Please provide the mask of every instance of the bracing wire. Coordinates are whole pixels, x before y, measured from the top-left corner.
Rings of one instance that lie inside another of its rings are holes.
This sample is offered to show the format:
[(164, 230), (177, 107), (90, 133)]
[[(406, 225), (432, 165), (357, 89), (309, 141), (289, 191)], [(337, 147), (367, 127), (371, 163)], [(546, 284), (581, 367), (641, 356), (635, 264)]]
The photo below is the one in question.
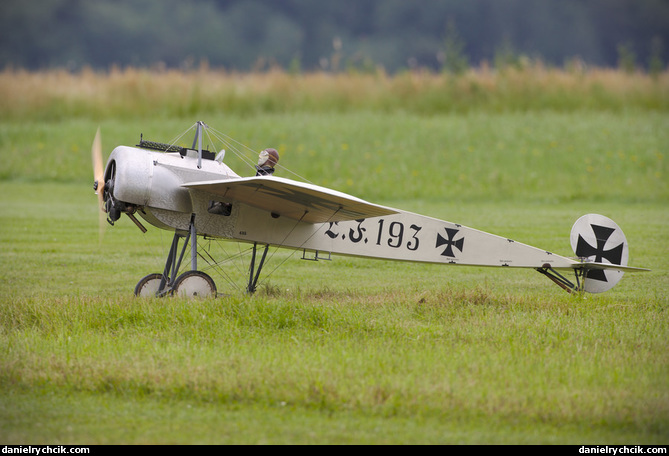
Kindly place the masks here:
[[(226, 147), (226, 154), (228, 149), (232, 151), (242, 162), (246, 164), (255, 171), (255, 158), (249, 158), (249, 154), (257, 154), (258, 152), (229, 136), (211, 127), (207, 127), (207, 133), (211, 132), (212, 135)], [(281, 164), (277, 163), (276, 168), (286, 172), (294, 176), (298, 179), (304, 182), (313, 183), (304, 177), (286, 167)]]
[[(232, 152), (243, 163), (255, 172), (255, 160), (254, 155), (258, 152), (237, 140), (218, 130), (206, 124), (203, 124), (203, 131), (207, 138), (211, 144), (212, 148), (216, 148), (216, 140), (223, 146), (213, 152), (217, 153), (223, 150)], [(277, 163), (275, 167), (287, 173), (304, 182), (312, 184), (314, 183), (288, 168), (282, 164)], [(168, 143), (171, 146), (177, 145), (186, 134), (197, 128), (198, 123), (196, 122)], [(212, 139), (212, 135), (215, 140)]]

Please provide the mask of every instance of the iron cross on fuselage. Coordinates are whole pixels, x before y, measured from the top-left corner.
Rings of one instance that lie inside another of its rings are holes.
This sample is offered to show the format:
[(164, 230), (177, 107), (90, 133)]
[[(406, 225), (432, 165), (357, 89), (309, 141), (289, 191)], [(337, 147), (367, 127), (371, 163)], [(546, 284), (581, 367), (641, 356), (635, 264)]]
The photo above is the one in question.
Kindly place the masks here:
[(448, 238), (445, 238), (439, 234), (437, 234), (436, 246), (437, 248), (443, 245), (446, 245), (446, 249), (441, 253), (442, 256), (446, 256), (455, 258), (453, 247), (457, 248), (461, 252), (463, 251), (464, 237), (457, 240), (453, 240), (459, 231), (458, 229), (445, 228)]

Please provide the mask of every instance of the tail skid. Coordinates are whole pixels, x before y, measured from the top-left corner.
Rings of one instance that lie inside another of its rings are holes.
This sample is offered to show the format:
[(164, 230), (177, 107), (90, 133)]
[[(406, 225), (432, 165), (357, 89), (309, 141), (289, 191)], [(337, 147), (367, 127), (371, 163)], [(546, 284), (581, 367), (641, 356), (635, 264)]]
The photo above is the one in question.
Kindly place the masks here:
[(588, 262), (584, 262), (574, 266), (575, 283), (568, 279), (563, 275), (559, 273), (556, 269), (551, 268), (548, 264), (541, 268), (535, 268), (538, 272), (544, 275), (566, 291), (570, 293), (581, 293), (588, 290), (584, 288), (590, 272), (595, 271), (601, 271), (605, 270), (618, 271), (622, 277), (622, 272), (646, 272), (651, 270), (643, 268), (638, 268), (602, 263)]
[(583, 285), (584, 281), (582, 280), (583, 270), (575, 269), (575, 277), (576, 283), (574, 283), (561, 274), (556, 270), (551, 268), (550, 265), (544, 265), (545, 267), (535, 269), (539, 272), (544, 275), (555, 283), (569, 293), (579, 292), (583, 292)]

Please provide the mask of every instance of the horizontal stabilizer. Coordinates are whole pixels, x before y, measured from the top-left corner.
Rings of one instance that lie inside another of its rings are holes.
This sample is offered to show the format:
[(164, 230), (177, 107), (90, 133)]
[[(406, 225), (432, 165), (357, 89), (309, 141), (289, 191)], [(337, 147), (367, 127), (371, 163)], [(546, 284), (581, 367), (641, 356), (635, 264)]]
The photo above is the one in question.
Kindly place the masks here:
[(241, 178), (185, 183), (183, 187), (210, 193), (233, 202), (237, 201), (261, 209), (266, 210), (274, 214), (310, 223), (321, 223), (354, 220), (396, 214), (397, 210), (370, 203), (350, 195), (315, 185), (272, 176)]
[(624, 272), (646, 272), (650, 271), (650, 269), (625, 266), (614, 264), (594, 262), (580, 262), (578, 263), (574, 263), (571, 267), (574, 269), (597, 270), (614, 270)]

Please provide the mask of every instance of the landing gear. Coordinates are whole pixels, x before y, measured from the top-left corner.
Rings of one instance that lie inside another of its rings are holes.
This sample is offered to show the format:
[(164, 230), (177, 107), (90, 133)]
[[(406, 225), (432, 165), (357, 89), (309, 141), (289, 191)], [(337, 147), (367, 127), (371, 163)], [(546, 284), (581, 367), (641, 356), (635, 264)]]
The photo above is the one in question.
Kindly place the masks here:
[(173, 287), (172, 292), (175, 296), (181, 297), (198, 298), (203, 298), (216, 297), (217, 293), (216, 286), (212, 278), (202, 271), (187, 271), (179, 276), (176, 280)]
[[(197, 236), (194, 221), (196, 216), (192, 215), (189, 229), (175, 232), (162, 273), (152, 273), (140, 279), (135, 288), (134, 293), (136, 297), (158, 297), (173, 296), (195, 298), (209, 298), (218, 296), (217, 286), (210, 276), (197, 268), (198, 253)], [(244, 285), (248, 294), (253, 294), (257, 290), (260, 275), (268, 255), (269, 245), (254, 243), (251, 250), (251, 258), (248, 271), (236, 270), (242, 274), (247, 274)], [(215, 261), (209, 251), (209, 247), (206, 243), (200, 251), (200, 258), (223, 275), (229, 283), (236, 287), (235, 283), (229, 275), (220, 268), (220, 263)], [(187, 249), (190, 245), (191, 267), (185, 273), (181, 268)]]
[(267, 256), (269, 245), (265, 245), (263, 253), (259, 263), (257, 266), (257, 270), (253, 271), (256, 269), (255, 263), (258, 246), (255, 242), (253, 246), (252, 257), (251, 262), (249, 270), (249, 279), (246, 291), (249, 294), (253, 294), (256, 290), (259, 277)]
[[(197, 235), (194, 222), (195, 217), (193, 213), (188, 231), (176, 231), (170, 248), (163, 273), (155, 273), (147, 275), (139, 281), (135, 288), (134, 294), (139, 297), (161, 297), (169, 295), (204, 298), (211, 297), (216, 297), (217, 293), (216, 285), (211, 277), (205, 273), (197, 270)], [(177, 277), (189, 242), (191, 246), (191, 270), (183, 273)], [(184, 237), (183, 245), (179, 253), (179, 242)]]
[(153, 297), (157, 296), (159, 291), (162, 278), (162, 274), (154, 273), (146, 276), (141, 279), (137, 284), (134, 291), (135, 296), (140, 297)]

